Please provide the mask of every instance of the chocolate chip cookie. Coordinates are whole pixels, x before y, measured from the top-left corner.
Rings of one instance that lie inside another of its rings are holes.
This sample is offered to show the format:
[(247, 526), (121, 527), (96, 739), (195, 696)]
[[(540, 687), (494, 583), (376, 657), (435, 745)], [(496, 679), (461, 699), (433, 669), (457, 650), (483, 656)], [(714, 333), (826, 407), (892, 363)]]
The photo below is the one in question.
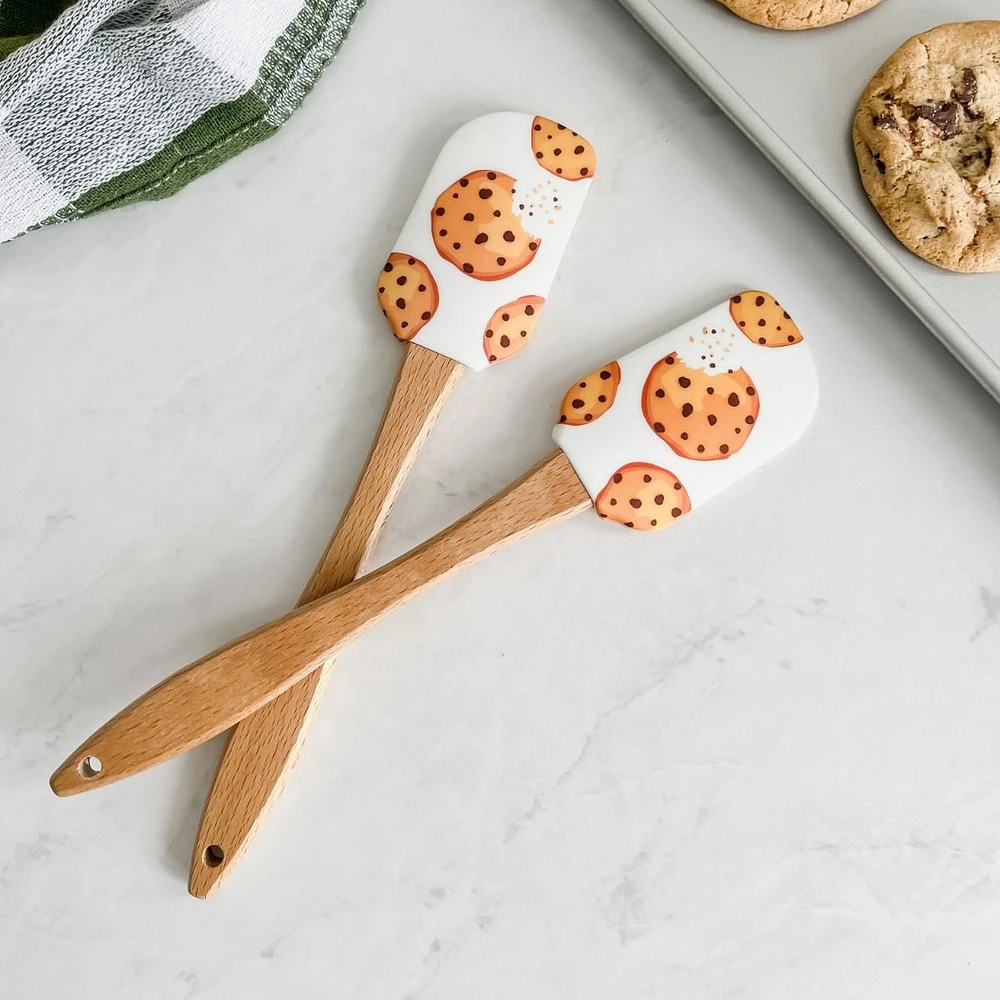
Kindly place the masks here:
[(798, 30), (825, 26), (845, 20), (874, 7), (881, 0), (720, 0), (723, 4), (736, 14), (744, 19), (766, 27), (785, 30)]
[(885, 62), (861, 96), (853, 127), (853, 141), (863, 184), (870, 200), (896, 237), (908, 248), (935, 265), (958, 272), (1000, 271), (1000, 20), (945, 24), (909, 40)]

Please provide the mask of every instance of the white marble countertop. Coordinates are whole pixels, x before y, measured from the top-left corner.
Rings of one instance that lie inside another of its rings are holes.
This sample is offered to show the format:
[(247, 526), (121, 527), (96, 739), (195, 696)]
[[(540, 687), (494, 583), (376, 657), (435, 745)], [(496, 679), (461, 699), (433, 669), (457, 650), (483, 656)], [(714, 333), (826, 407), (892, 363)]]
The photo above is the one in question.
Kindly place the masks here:
[[(0, 994), (19, 999), (348, 997), (381, 1000), (653, 997), (782, 999), (995, 997), (1000, 980), (1000, 412), (823, 223), (610, 0), (372, 0), (338, 60), (284, 131), (171, 199), (36, 233), (0, 248), (0, 767)], [(443, 139), (468, 117), (503, 108), (540, 109), (577, 124), (599, 146), (601, 169), (532, 348), (518, 361), (462, 381), (403, 491), (376, 556), (398, 554), (480, 502), (548, 451), (551, 420), (568, 381), (743, 286), (765, 286), (793, 300), (821, 368), (823, 400), (811, 433), (775, 466), (663, 534), (641, 537), (584, 515), (507, 550), (410, 605), (341, 655), (317, 724), (288, 789), (239, 870), (207, 904), (185, 894), (188, 858), (219, 742), (96, 794), (58, 801), (46, 788), (49, 771), (97, 724), (170, 670), (292, 606), (346, 501), (380, 416), (400, 355), (374, 304), (371, 281)]]

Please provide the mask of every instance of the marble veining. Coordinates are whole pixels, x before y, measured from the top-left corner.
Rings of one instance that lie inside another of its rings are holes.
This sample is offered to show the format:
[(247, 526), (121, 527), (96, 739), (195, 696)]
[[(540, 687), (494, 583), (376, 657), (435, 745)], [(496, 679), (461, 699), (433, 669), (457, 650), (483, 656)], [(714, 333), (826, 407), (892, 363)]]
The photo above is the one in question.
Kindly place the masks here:
[[(0, 248), (0, 765), (0, 994), (24, 1000), (214, 1000), (296, 996), (432, 1000), (666, 998), (708, 1000), (993, 997), (1000, 983), (1000, 411), (731, 126), (610, 1), (513, 0), (503, 7), (459, 0), (380, 0), (367, 6), (342, 54), (286, 129), (170, 199), (39, 232)], [(746, 286), (791, 290), (822, 381), (820, 408), (809, 434), (781, 460), (663, 532), (643, 538), (586, 513), (495, 556), (406, 607), (342, 654), (300, 765), (241, 868), (209, 904), (185, 895), (188, 855), (221, 740), (95, 795), (59, 801), (46, 788), (49, 772), (94, 726), (171, 670), (291, 607), (347, 501), (400, 358), (371, 294), (372, 283), (442, 142), (463, 120), (504, 108), (538, 110), (575, 123), (599, 148), (602, 162), (536, 333), (516, 364), (463, 378), (404, 488), (374, 557), (386, 561), (469, 510), (544, 456), (566, 384)]]

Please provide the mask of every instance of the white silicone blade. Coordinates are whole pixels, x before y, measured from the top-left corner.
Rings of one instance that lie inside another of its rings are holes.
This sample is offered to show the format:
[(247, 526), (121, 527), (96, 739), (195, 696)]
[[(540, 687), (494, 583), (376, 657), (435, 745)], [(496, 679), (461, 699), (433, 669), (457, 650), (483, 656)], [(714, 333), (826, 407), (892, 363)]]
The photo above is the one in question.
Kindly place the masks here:
[(770, 294), (755, 290), (743, 292), (620, 359), (578, 380), (565, 394), (553, 436), (579, 476), (601, 516), (639, 530), (657, 530), (693, 510), (791, 446), (805, 430), (814, 415), (818, 393), (817, 378), (810, 352), (792, 318)]
[(531, 337), (595, 171), (596, 159), (591, 143), (570, 128), (545, 117), (508, 111), (479, 117), (457, 130), (443, 147), (376, 283), (378, 300), (394, 334), (479, 370), (518, 352)]

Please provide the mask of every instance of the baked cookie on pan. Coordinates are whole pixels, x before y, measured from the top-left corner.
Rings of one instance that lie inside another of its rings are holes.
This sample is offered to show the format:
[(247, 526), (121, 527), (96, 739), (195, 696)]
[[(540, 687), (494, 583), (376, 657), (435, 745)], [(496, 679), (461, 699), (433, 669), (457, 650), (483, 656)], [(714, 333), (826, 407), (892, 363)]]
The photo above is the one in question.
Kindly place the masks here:
[(729, 9), (746, 20), (766, 27), (785, 30), (798, 30), (825, 26), (845, 20), (874, 7), (881, 0), (719, 0)]
[(908, 40), (882, 65), (861, 96), (853, 125), (853, 142), (863, 185), (871, 202), (897, 238), (908, 248), (929, 262), (953, 271), (975, 272), (1000, 271), (1000, 20), (945, 24)]

